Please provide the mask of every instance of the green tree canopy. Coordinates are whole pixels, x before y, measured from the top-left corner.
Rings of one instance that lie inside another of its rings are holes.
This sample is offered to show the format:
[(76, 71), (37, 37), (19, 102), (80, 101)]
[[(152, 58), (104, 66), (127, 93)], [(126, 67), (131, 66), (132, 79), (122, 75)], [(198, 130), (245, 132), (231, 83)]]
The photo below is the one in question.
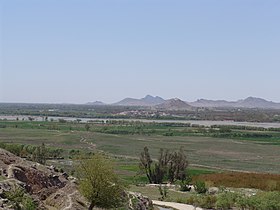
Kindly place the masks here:
[(114, 172), (114, 168), (111, 160), (107, 159), (103, 156), (96, 154), (89, 158), (81, 158), (76, 168), (78, 174), (79, 182), (79, 187), (80, 191), (84, 196), (90, 203), (89, 210), (91, 210), (95, 207), (104, 208), (116, 208), (122, 205), (125, 199), (125, 189), (116, 173)]

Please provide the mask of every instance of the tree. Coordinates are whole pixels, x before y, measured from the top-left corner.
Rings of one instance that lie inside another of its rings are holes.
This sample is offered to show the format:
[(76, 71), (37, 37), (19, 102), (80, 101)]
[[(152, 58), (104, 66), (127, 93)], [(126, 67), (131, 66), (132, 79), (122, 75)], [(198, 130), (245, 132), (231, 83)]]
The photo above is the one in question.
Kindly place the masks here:
[(86, 126), (85, 127), (86, 131), (89, 131), (90, 129), (90, 127), (88, 123), (84, 125)]
[(39, 146), (35, 147), (35, 148), (32, 155), (32, 160), (41, 164), (45, 164), (46, 163), (47, 151), (44, 143), (41, 144), (43, 145)]
[(188, 164), (187, 158), (184, 152), (183, 148), (182, 148), (177, 152), (170, 153), (168, 149), (160, 149), (160, 154), (158, 160), (158, 161), (153, 162), (153, 161), (150, 156), (149, 151), (147, 147), (145, 147), (143, 152), (141, 153), (140, 158), (140, 162), (139, 166), (141, 171), (143, 171), (146, 175), (150, 183), (160, 184), (163, 182), (164, 178), (167, 178), (169, 182), (173, 183), (174, 181), (178, 180), (183, 181), (187, 179), (187, 175), (186, 171)]
[(171, 156), (169, 167), (168, 178), (170, 182), (174, 182), (176, 180), (184, 181), (187, 178), (186, 169), (188, 167), (188, 163), (187, 158), (182, 147), (181, 147), (179, 151), (178, 152), (174, 152)]
[(33, 121), (35, 119), (32, 117), (28, 117), (29, 122), (30, 121)]
[(144, 151), (141, 153), (140, 158), (140, 165), (139, 163), (140, 170), (144, 170), (147, 177), (149, 181), (149, 183), (153, 183), (152, 177), (152, 173), (151, 166), (153, 161), (152, 160), (149, 153), (148, 147), (144, 147)]
[(104, 208), (115, 208), (119, 207), (123, 204), (124, 200), (125, 187), (121, 183), (119, 178), (115, 172), (112, 164), (110, 160), (100, 155), (96, 154), (89, 158), (81, 158), (77, 165), (76, 170), (78, 174), (79, 182), (79, 189), (81, 193), (90, 203), (89, 210), (91, 210), (95, 207)]

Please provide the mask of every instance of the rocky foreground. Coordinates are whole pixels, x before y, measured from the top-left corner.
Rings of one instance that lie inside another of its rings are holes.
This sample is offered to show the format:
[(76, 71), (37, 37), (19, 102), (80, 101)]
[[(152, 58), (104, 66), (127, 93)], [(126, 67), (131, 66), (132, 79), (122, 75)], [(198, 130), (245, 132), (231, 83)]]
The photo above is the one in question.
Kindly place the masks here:
[[(21, 209), (39, 209), (46, 210), (44, 209), (55, 210), (79, 210), (88, 209), (88, 203), (85, 199), (79, 192), (77, 188), (76, 180), (74, 177), (70, 177), (65, 173), (60, 173), (54, 166), (46, 166), (23, 159), (5, 150), (0, 149), (0, 209), (7, 210), (18, 209), (14, 206), (19, 205)], [(143, 210), (152, 209), (152, 204), (151, 200), (137, 193), (130, 192), (127, 194), (128, 200), (127, 209), (132, 209)], [(23, 207), (23, 202), (19, 201), (18, 197), (28, 197), (36, 206), (36, 208)], [(18, 189), (21, 189), (24, 194), (19, 196), (19, 192)], [(13, 195), (11, 197), (7, 196), (7, 192)]]
[(18, 188), (22, 188), (33, 200), (37, 205), (39, 209), (61, 209), (59, 210), (74, 209), (78, 210), (82, 209), (86, 209), (87, 203), (77, 190), (75, 179), (70, 177), (65, 173), (60, 173), (53, 167), (47, 167), (34, 162), (28, 161), (16, 156), (0, 148), (0, 173), (1, 177), (0, 186), (0, 209), (14, 209), (13, 202), (6, 198), (5, 192), (11, 192)]

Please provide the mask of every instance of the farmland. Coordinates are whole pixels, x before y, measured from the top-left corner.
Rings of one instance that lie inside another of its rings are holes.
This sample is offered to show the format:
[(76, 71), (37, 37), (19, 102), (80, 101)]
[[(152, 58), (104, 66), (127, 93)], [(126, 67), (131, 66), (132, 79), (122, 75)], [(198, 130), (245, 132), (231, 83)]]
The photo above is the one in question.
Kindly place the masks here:
[[(49, 147), (58, 148), (64, 148), (65, 154), (72, 149), (84, 151), (102, 151), (112, 156), (125, 158), (136, 161), (145, 146), (149, 147), (152, 157), (155, 159), (160, 148), (165, 148), (171, 150), (176, 150), (183, 146), (188, 158), (189, 162), (192, 166), (203, 167), (218, 170), (224, 170), (279, 173), (280, 163), (280, 152), (279, 148), (280, 140), (279, 133), (276, 131), (233, 130), (230, 132), (206, 132), (208, 128), (201, 128), (185, 127), (181, 125), (169, 125), (138, 123), (129, 123), (118, 125), (113, 122), (105, 124), (95, 123), (89, 123), (89, 127), (87, 132), (84, 123), (64, 122), (38, 122), (16, 121), (0, 121), (0, 142), (37, 145), (44, 143)], [(233, 135), (233, 133), (246, 133), (246, 135)]]

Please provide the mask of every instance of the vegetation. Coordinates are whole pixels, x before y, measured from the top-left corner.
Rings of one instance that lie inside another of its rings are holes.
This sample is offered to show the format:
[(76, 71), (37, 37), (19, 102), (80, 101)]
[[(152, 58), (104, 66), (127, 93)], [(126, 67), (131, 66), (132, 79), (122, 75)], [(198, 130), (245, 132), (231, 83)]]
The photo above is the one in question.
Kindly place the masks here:
[(195, 191), (199, 194), (203, 194), (207, 192), (207, 188), (205, 182), (201, 181), (196, 181), (194, 185), (194, 187)]
[[(37, 146), (45, 143), (47, 148), (58, 152), (61, 147), (60, 155), (50, 155), (47, 159), (62, 157), (66, 158), (73, 156), (67, 151), (76, 150), (91, 152), (96, 149), (103, 151), (115, 157), (124, 156), (135, 158), (139, 156), (143, 147), (149, 144), (149, 151), (152, 159), (157, 158), (158, 150), (161, 148), (175, 150), (180, 146), (184, 146), (191, 164), (203, 165), (209, 167), (218, 167), (221, 169), (229, 169), (276, 173), (280, 173), (279, 169), (280, 165), (278, 159), (279, 155), (280, 135), (278, 131), (239, 130), (231, 129), (231, 135), (234, 133), (267, 133), (273, 137), (242, 137), (228, 138), (216, 137), (210, 136), (219, 133), (219, 128), (199, 127), (195, 127), (178, 123), (153, 123), (113, 121), (109, 121), (105, 123), (97, 122), (89, 122), (90, 130), (87, 132), (85, 128), (85, 123), (69, 122), (61, 123), (54, 121), (49, 117), (47, 121), (21, 121), (0, 121), (0, 125), (5, 125), (5, 128), (0, 128), (0, 138), (2, 143), (11, 144)], [(117, 134), (118, 130), (129, 133), (127, 134)], [(173, 133), (172, 136), (165, 136), (166, 132)], [(113, 130), (115, 134), (110, 134)], [(84, 138), (86, 142), (80, 140)], [(211, 144), (211, 147), (207, 146)]]
[(159, 199), (159, 200), (163, 201), (167, 198), (168, 194), (168, 188), (166, 186), (162, 187), (162, 185), (159, 185), (158, 190), (159, 188), (159, 192), (161, 196)]
[(119, 178), (114, 171), (111, 161), (100, 155), (97, 154), (89, 158), (83, 158), (79, 160), (76, 170), (78, 174), (79, 180), (79, 187), (80, 191), (90, 203), (89, 210), (93, 209), (94, 207), (105, 208), (116, 208), (121, 206), (125, 200), (125, 195), (124, 191), (125, 189)]
[(62, 131), (82, 131), (95, 132), (107, 134), (132, 135), (138, 135), (149, 136), (153, 135), (170, 136), (201, 136), (217, 138), (221, 138), (245, 140), (250, 140), (258, 142), (260, 144), (280, 145), (280, 128), (264, 128), (245, 126), (228, 126), (222, 125), (204, 126), (192, 124), (176, 123), (146, 123), (138, 121), (90, 121), (86, 123), (79, 123), (78, 119), (70, 122), (60, 118), (58, 121), (12, 121), (0, 121), (0, 128), (38, 129)]
[(43, 142), (42, 144), (37, 146), (33, 145), (18, 144), (6, 143), (1, 143), (0, 141), (0, 148), (4, 149), (20, 157), (37, 162), (41, 164), (45, 164), (47, 159), (55, 159), (61, 157), (61, 156), (63, 149), (59, 149), (57, 148), (55, 149), (51, 148), (47, 148)]
[(46, 162), (47, 154), (47, 150), (44, 143), (41, 144), (43, 145), (35, 147), (34, 151), (32, 153), (32, 160), (41, 164), (45, 164)]
[(188, 162), (185, 154), (183, 148), (182, 148), (177, 152), (170, 153), (169, 150), (160, 149), (160, 153), (157, 163), (152, 160), (147, 147), (144, 147), (144, 151), (141, 153), (140, 158), (140, 162), (139, 166), (141, 170), (145, 173), (150, 183), (161, 184), (165, 177), (171, 183), (172, 183), (176, 180), (184, 181), (187, 177), (186, 171), (188, 164)]
[(247, 196), (243, 194), (233, 192), (229, 192), (225, 191), (216, 195), (193, 195), (185, 200), (178, 200), (181, 202), (187, 203), (193, 205), (208, 209), (214, 209), (225, 210), (232, 209), (233, 207), (241, 209), (260, 210), (275, 210), (280, 209), (280, 191), (268, 192), (260, 192), (255, 195)]
[(32, 199), (23, 189), (19, 187), (16, 187), (12, 189), (12, 190), (4, 192), (4, 197), (10, 202), (13, 209), (18, 210), (33, 210), (37, 209), (37, 205), (36, 204)]
[(192, 177), (194, 181), (204, 181), (210, 184), (210, 185), (219, 187), (222, 186), (226, 187), (243, 188), (251, 188), (258, 189), (266, 191), (271, 191), (275, 190), (280, 191), (280, 175), (274, 174), (246, 173), (236, 172), (233, 172), (229, 173), (222, 173), (204, 174)]

